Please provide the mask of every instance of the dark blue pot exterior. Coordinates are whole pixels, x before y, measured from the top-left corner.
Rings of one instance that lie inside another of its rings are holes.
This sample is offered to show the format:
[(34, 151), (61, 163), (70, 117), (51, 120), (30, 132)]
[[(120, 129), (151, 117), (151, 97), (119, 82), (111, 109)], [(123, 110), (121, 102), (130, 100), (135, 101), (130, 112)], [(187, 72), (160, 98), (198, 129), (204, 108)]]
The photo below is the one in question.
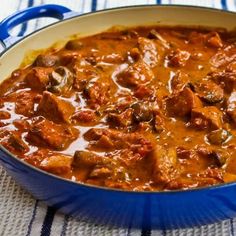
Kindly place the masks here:
[(109, 224), (124, 227), (128, 227), (148, 229), (168, 229), (192, 227), (212, 223), (236, 216), (236, 184), (229, 184), (215, 187), (184, 191), (168, 192), (132, 192), (115, 190), (95, 187), (71, 182), (46, 173), (30, 166), (15, 158), (4, 149), (0, 149), (0, 162), (11, 176), (22, 186), (37, 198), (67, 214), (92, 221), (99, 224)]

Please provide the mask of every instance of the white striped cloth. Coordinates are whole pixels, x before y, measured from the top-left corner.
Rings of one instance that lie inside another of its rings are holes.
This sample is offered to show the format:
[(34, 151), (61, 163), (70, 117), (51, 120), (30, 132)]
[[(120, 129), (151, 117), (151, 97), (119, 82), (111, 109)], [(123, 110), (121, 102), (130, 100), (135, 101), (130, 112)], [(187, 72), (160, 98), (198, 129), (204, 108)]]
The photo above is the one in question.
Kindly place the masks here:
[[(8, 176), (4, 170), (0, 166), (0, 236), (36, 236), (40, 235), (45, 236), (87, 236), (94, 235), (98, 236), (102, 235), (109, 236), (165, 236), (228, 236), (232, 236), (236, 235), (236, 219), (228, 220), (214, 224), (195, 228), (168, 231), (156, 230), (148, 231), (132, 229), (126, 229), (92, 224), (82, 220), (74, 219), (57, 212), (53, 209), (36, 200), (29, 194), (16, 184), (12, 178)], [(234, 11), (236, 11), (236, 0), (189, 0), (187, 1), (179, 0), (97, 0), (25, 0), (17, 1), (1, 0), (0, 17), (0, 21), (9, 15), (16, 11), (35, 5), (50, 3), (60, 4), (79, 12), (86, 12), (126, 5), (151, 4), (179, 4), (205, 6)], [(21, 34), (27, 34), (53, 21), (50, 19), (44, 18), (31, 21), (27, 24), (24, 24), (12, 30), (12, 34), (18, 35)]]

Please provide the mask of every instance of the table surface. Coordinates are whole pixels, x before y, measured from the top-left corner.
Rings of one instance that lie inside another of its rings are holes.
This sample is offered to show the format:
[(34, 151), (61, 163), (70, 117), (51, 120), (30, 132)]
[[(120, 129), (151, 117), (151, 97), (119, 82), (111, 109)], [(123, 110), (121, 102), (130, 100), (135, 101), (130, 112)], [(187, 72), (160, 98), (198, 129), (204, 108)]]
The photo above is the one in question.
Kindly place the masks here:
[[(0, 166), (0, 235), (3, 236), (28, 236), (32, 235), (35, 236), (40, 235), (44, 236), (53, 235), (57, 236), (78, 235), (84, 236), (94, 235), (98, 236), (102, 235), (111, 236), (119, 235), (124, 236), (141, 236), (177, 235), (181, 236), (188, 235), (195, 236), (202, 235), (206, 236), (225, 235), (236, 235), (236, 219), (227, 220), (222, 222), (197, 228), (167, 231), (157, 230), (150, 231), (118, 228), (92, 224), (82, 220), (77, 220), (58, 212), (35, 199), (28, 193), (15, 183), (15, 182)], [(9, 15), (15, 12), (28, 7), (41, 4), (50, 3), (63, 5), (81, 13), (119, 6), (145, 4), (183, 4), (205, 6), (234, 11), (236, 11), (236, 0), (189, 0), (187, 1), (179, 0), (108, 0), (23, 0), (19, 1), (15, 0), (1, 0), (0, 21)], [(51, 20), (44, 18), (38, 20), (29, 22), (28, 24), (18, 26), (12, 30), (12, 34), (16, 35), (21, 34), (27, 34), (53, 21)]]

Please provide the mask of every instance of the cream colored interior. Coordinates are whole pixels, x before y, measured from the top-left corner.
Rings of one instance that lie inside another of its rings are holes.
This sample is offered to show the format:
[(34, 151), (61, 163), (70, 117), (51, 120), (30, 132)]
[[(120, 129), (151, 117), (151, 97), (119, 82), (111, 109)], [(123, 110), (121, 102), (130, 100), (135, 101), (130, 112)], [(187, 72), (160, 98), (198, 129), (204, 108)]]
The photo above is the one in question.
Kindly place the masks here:
[(76, 34), (83, 36), (100, 32), (116, 25), (132, 26), (137, 25), (157, 24), (164, 25), (181, 25), (217, 27), (224, 27), (230, 30), (236, 28), (236, 14), (234, 13), (220, 11), (203, 8), (186, 7), (166, 6), (147, 6), (143, 7), (135, 7), (116, 9), (108, 11), (97, 12), (97, 13), (85, 15), (61, 22), (39, 31), (28, 37), (24, 40), (14, 46), (0, 57), (0, 80), (4, 79), (15, 69), (20, 65), (26, 53), (32, 50), (36, 50), (46, 48), (59, 41), (68, 39), (71, 35)]

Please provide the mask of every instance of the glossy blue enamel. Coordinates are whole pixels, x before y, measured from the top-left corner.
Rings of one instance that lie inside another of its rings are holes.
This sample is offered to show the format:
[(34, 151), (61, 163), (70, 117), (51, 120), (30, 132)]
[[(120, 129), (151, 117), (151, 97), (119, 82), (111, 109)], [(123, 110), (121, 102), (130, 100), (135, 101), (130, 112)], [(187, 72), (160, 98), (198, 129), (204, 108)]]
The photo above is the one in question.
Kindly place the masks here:
[(132, 192), (115, 190), (90, 186), (76, 183), (56, 177), (32, 167), (15, 158), (2, 148), (0, 151), (0, 162), (14, 179), (37, 198), (67, 214), (80, 218), (86, 219), (99, 224), (109, 224), (124, 227), (130, 227), (148, 229), (168, 229), (190, 227), (208, 224), (236, 216), (236, 184), (229, 184), (215, 187), (184, 191), (162, 192)]
[[(236, 216), (236, 183), (193, 190), (166, 192), (136, 192), (122, 191), (96, 187), (77, 183), (57, 177), (37, 169), (11, 155), (10, 153), (0, 146), (0, 162), (11, 176), (22, 186), (34, 196), (51, 206), (55, 207), (65, 213), (97, 223), (110, 224), (125, 227), (129, 227), (148, 229), (168, 229), (190, 227), (213, 223), (219, 221)], [(48, 16), (56, 17), (60, 19), (64, 19), (71, 14), (70, 10), (64, 7), (53, 5), (45, 5), (25, 10), (7, 18), (0, 24), (0, 38), (6, 45), (10, 45), (12, 39), (9, 35), (8, 30), (18, 24), (37, 17)]]
[(0, 24), (0, 40), (4, 43), (6, 47), (8, 47), (19, 39), (20, 37), (11, 36), (9, 33), (9, 30), (16, 26), (29, 20), (41, 17), (51, 17), (56, 18), (60, 20), (62, 20), (72, 16), (76, 14), (69, 9), (63, 6), (51, 4), (46, 4), (48, 5), (42, 5), (34, 7), (28, 8), (22, 11), (20, 11), (10, 16), (3, 20)]

